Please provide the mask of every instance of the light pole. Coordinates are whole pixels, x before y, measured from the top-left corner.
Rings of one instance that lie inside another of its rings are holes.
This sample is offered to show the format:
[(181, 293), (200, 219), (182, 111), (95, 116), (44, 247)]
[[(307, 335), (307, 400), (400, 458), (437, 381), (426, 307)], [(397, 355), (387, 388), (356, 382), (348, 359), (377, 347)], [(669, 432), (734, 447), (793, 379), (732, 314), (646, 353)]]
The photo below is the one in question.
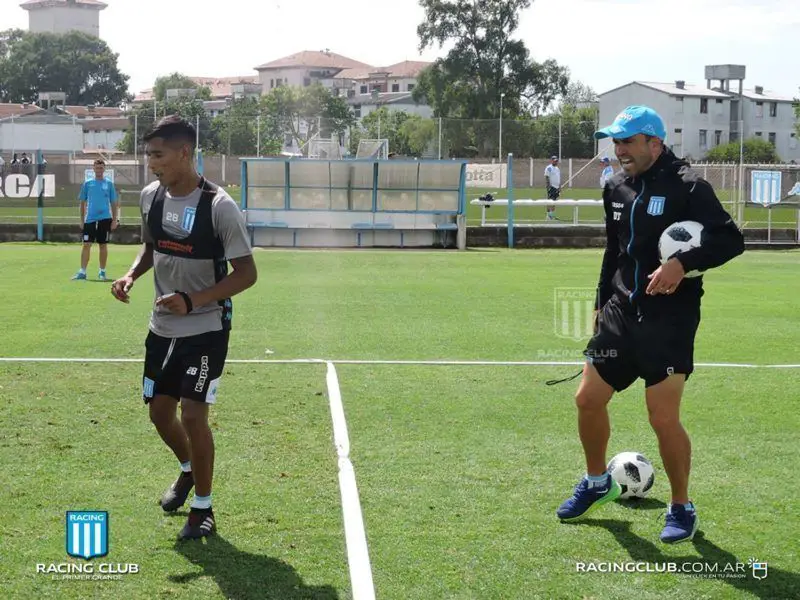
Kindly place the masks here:
[(499, 125), (499, 154), (498, 159), (501, 164), (503, 160), (502, 153), (502, 136), (503, 114), (503, 100), (506, 93), (500, 93), (500, 102)]

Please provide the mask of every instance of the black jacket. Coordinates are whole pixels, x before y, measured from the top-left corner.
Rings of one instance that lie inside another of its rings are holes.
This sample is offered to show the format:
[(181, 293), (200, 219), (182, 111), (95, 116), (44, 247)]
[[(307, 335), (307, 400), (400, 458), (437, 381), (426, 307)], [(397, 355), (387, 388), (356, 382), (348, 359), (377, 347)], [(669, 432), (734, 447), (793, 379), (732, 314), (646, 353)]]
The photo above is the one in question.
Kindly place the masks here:
[[(660, 265), (658, 244), (661, 234), (670, 224), (680, 221), (697, 221), (704, 226), (703, 245), (677, 256), (686, 272), (718, 267), (744, 252), (744, 238), (731, 216), (724, 210), (711, 185), (690, 168), (689, 164), (679, 159), (670, 151), (666, 149), (648, 171), (634, 178), (618, 173), (607, 182), (603, 192), (607, 237), (607, 244), (601, 270), (597, 299), (599, 310), (613, 295), (627, 308), (641, 315), (654, 311), (682, 310), (699, 307), (703, 293), (701, 277), (683, 279), (673, 294), (646, 296), (650, 276)], [(653, 197), (660, 198), (651, 203)]]

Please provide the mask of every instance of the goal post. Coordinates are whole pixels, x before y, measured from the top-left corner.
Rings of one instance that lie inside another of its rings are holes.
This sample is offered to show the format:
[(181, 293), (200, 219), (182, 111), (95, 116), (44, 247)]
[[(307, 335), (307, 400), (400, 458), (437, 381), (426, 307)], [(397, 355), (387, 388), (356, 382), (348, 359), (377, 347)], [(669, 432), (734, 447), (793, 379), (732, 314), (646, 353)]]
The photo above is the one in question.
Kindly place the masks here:
[(383, 160), (388, 159), (389, 151), (389, 144), (388, 139), (361, 139), (359, 142), (356, 154), (356, 159), (370, 159), (370, 158)]

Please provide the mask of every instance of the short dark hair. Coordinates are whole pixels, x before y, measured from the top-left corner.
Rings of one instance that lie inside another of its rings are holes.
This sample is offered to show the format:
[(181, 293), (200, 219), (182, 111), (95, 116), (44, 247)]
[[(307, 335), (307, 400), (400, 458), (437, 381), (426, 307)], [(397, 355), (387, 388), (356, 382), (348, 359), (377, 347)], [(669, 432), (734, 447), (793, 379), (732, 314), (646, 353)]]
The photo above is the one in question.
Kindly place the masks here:
[(178, 115), (170, 115), (163, 118), (155, 125), (153, 129), (142, 138), (146, 143), (155, 138), (160, 138), (166, 141), (175, 140), (185, 141), (194, 146), (196, 139), (196, 129), (190, 122)]
[(94, 165), (105, 165), (105, 161), (103, 159), (99, 158), (94, 161)]

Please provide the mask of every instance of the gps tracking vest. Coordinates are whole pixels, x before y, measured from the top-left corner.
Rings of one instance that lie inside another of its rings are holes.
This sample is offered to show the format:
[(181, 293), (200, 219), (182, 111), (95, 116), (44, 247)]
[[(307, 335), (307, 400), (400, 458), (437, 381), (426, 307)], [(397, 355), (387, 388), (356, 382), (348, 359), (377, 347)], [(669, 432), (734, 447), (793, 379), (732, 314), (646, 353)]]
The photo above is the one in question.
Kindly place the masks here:
[[(186, 259), (205, 260), (213, 260), (215, 282), (218, 282), (226, 276), (228, 272), (224, 246), (221, 240), (213, 231), (212, 204), (219, 188), (202, 177), (198, 185), (202, 192), (194, 212), (185, 212), (182, 226), (189, 232), (187, 237), (178, 238), (169, 234), (163, 227), (163, 215), (166, 190), (162, 185), (157, 189), (147, 217), (147, 226), (154, 241), (154, 252)], [(232, 314), (232, 302), (229, 298), (218, 301), (223, 310), (222, 315), (223, 330), (230, 329)], [(191, 290), (176, 290), (187, 292)]]

